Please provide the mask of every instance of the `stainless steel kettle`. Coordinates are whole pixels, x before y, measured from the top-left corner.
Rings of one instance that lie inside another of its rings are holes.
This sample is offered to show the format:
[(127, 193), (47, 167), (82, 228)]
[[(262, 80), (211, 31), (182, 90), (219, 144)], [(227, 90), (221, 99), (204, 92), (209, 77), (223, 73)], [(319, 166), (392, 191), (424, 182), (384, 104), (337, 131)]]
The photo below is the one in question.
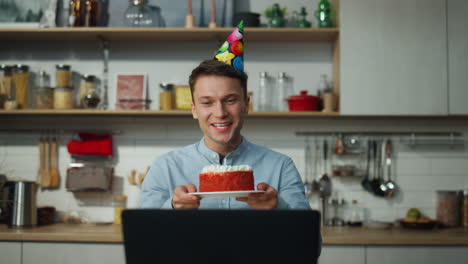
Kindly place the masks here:
[(1, 218), (9, 227), (28, 227), (37, 225), (37, 207), (36, 200), (38, 184), (31, 181), (7, 181), (3, 186), (0, 192), (2, 194), (0, 198), (1, 202)]

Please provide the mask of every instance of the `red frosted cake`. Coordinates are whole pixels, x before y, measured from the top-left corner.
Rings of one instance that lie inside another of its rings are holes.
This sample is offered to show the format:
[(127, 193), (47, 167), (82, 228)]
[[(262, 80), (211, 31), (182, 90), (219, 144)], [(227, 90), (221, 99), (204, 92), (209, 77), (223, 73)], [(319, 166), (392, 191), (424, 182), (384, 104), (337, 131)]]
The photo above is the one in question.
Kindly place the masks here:
[(247, 191), (254, 190), (254, 182), (253, 171), (251, 167), (247, 165), (234, 166), (218, 165), (205, 166), (199, 176), (199, 192), (211, 192), (234, 191)]

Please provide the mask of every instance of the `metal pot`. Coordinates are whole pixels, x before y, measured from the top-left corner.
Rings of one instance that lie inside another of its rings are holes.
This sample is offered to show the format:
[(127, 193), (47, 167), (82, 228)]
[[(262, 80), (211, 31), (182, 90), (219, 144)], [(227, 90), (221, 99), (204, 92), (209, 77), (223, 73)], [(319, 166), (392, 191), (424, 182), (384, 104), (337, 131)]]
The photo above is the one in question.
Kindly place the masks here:
[(8, 226), (13, 227), (28, 227), (37, 225), (37, 212), (36, 197), (38, 185), (34, 182), (28, 181), (7, 181), (4, 185), (1, 191), (2, 194), (1, 199), (2, 200), (1, 217)]

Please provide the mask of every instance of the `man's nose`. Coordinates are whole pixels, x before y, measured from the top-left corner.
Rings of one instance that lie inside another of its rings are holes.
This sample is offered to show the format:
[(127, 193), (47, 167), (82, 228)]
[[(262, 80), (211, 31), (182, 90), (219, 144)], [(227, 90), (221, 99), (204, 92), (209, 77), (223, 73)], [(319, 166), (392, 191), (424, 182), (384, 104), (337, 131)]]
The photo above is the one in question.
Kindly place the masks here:
[(215, 108), (214, 111), (214, 115), (217, 117), (225, 117), (227, 114), (227, 112), (223, 103), (219, 102), (221, 103), (217, 103), (214, 108)]

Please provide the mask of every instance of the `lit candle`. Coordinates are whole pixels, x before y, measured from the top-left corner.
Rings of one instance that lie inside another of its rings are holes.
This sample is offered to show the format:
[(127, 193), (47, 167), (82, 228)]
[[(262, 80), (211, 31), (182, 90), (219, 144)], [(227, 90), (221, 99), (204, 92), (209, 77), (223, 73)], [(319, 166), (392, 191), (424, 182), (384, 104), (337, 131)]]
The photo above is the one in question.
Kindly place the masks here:
[(192, 15), (192, 1), (191, 0), (187, 0), (188, 15)]

